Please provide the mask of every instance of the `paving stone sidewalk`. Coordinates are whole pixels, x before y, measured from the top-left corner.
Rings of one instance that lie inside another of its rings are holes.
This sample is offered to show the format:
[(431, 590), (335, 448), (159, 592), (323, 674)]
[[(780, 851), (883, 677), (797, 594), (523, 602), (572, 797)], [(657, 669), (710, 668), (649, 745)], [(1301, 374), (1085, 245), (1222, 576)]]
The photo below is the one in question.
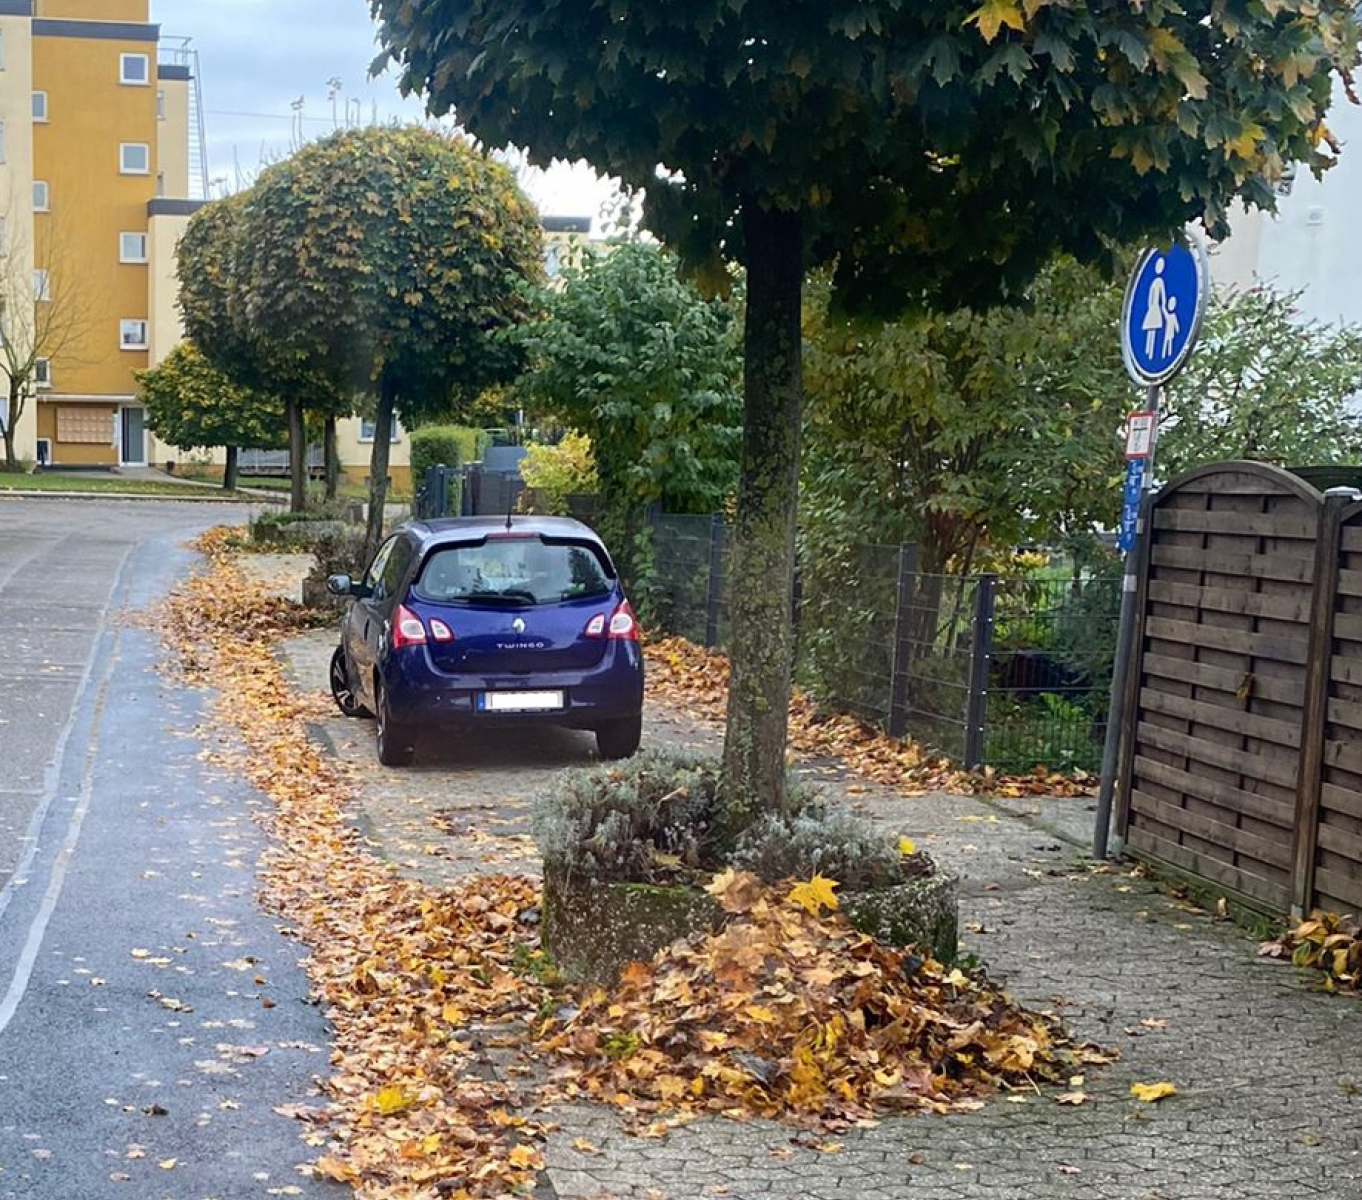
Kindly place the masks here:
[[(630, 1136), (613, 1109), (555, 1108), (544, 1192), (568, 1200), (692, 1200), (709, 1196), (827, 1200), (959, 1200), (970, 1197), (1127, 1200), (1274, 1200), (1298, 1197), (1362, 1200), (1362, 1002), (1312, 993), (1291, 967), (1257, 958), (1252, 936), (1166, 893), (1122, 864), (1099, 868), (1087, 858), (1093, 817), (1090, 799), (1024, 799), (999, 802), (940, 794), (907, 798), (822, 763), (804, 767), (887, 827), (906, 833), (962, 876), (963, 942), (1020, 1001), (1060, 1012), (1075, 1035), (1121, 1051), (1119, 1062), (1087, 1072), (1082, 1106), (1061, 1105), (1054, 1090), (996, 1098), (976, 1113), (892, 1118), (821, 1141), (778, 1123), (701, 1119), (656, 1140)], [(443, 885), (471, 871), (538, 869), (527, 826), (530, 801), (556, 771), (592, 762), (593, 738), (569, 732), (543, 738), (489, 737), (456, 753), (426, 753), (409, 770), (384, 770), (374, 762), (371, 725), (336, 714), (322, 690), (334, 635), (324, 631), (293, 638), (283, 647), (285, 666), (296, 686), (315, 698), (313, 732), (351, 772), (357, 788), (353, 819), (375, 850), (412, 876)], [(645, 744), (718, 750), (721, 730), (652, 701), (645, 717)], [(1154, 1106), (1133, 1100), (1132, 1082), (1174, 1082), (1179, 1094)]]

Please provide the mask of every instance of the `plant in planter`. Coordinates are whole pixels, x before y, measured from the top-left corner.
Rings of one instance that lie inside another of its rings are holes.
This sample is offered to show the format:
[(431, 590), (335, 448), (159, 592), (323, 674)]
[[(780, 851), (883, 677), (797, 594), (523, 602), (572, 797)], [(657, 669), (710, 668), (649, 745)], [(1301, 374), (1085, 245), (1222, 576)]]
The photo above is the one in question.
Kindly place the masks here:
[(650, 751), (626, 762), (570, 773), (535, 806), (535, 833), (544, 861), (544, 942), (559, 968), (570, 978), (609, 982), (627, 961), (650, 958), (659, 949), (690, 933), (720, 928), (724, 914), (702, 885), (727, 866), (750, 872), (766, 883), (817, 876), (839, 884), (842, 909), (854, 925), (893, 945), (917, 944), (947, 963), (956, 955), (956, 881), (925, 854), (900, 845), (880, 827), (832, 803), (806, 782), (791, 780), (787, 810), (760, 816), (728, 842), (718, 832), (726, 828), (719, 761)]

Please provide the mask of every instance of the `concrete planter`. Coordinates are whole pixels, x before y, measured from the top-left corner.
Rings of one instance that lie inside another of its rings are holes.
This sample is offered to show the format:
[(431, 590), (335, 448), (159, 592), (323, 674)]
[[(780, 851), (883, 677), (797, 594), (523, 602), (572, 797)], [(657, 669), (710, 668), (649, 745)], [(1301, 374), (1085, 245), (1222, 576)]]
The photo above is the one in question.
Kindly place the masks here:
[(719, 929), (724, 914), (718, 904), (702, 890), (691, 886), (646, 884), (570, 877), (560, 873), (546, 872), (543, 891), (543, 943), (558, 970), (574, 982), (613, 983), (626, 962), (651, 959), (658, 950), (701, 930)]
[[(724, 921), (723, 911), (711, 897), (696, 887), (577, 879), (549, 871), (544, 879), (543, 932), (544, 947), (566, 979), (610, 986), (627, 962), (648, 959), (673, 942), (701, 931), (719, 929)], [(958, 881), (952, 873), (942, 872), (881, 890), (843, 893), (840, 898), (842, 911), (854, 927), (885, 943), (899, 947), (916, 944), (947, 964), (956, 957), (958, 925)]]

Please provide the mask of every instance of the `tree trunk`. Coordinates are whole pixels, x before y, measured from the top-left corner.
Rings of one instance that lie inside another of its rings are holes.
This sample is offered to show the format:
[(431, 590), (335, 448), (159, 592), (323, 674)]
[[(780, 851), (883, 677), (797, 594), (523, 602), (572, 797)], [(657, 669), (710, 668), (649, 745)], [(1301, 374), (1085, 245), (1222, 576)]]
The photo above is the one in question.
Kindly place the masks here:
[(723, 834), (730, 839), (759, 812), (783, 809), (786, 799), (786, 745), (793, 648), (792, 603), (801, 429), (801, 368), (802, 230), (796, 214), (765, 211), (749, 200), (741, 211), (748, 275), (744, 345), (744, 433), (733, 547), (733, 594), (729, 605), (731, 621), (730, 681), (723, 766), (727, 808)]
[(15, 446), (16, 442), (15, 429), (23, 411), (23, 396), (17, 380), (10, 376), (8, 392), (9, 408), (3, 432), (5, 455), (5, 470), (12, 473), (18, 471), (19, 465)]
[(307, 452), (303, 410), (301, 404), (292, 398), (286, 401), (291, 490), (290, 495), (290, 508), (292, 512), (299, 513), (306, 511), (307, 477)]
[(337, 435), (337, 418), (334, 413), (326, 413), (324, 427), (325, 498), (329, 502), (335, 502), (338, 492), (340, 473), (340, 466)]
[(395, 407), (396, 388), (386, 369), (381, 377), (379, 394), (375, 417), (375, 432), (371, 455), (369, 478), (369, 511), (366, 529), (365, 550), (366, 561), (372, 558), (382, 540), (384, 529), (384, 509), (387, 492), (387, 481), (390, 452), (390, 435)]
[(239, 448), (235, 446), (227, 446), (226, 451), (223, 484), (224, 490), (235, 491), (238, 484)]

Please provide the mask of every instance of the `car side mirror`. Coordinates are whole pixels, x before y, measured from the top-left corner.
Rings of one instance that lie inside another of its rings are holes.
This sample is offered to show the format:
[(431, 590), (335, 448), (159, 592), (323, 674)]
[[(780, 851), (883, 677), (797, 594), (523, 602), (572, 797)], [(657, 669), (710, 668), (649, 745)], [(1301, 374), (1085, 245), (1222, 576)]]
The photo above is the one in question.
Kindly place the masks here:
[(332, 574), (327, 578), (326, 585), (328, 592), (336, 596), (348, 597), (356, 594), (356, 587), (350, 576), (344, 573)]

